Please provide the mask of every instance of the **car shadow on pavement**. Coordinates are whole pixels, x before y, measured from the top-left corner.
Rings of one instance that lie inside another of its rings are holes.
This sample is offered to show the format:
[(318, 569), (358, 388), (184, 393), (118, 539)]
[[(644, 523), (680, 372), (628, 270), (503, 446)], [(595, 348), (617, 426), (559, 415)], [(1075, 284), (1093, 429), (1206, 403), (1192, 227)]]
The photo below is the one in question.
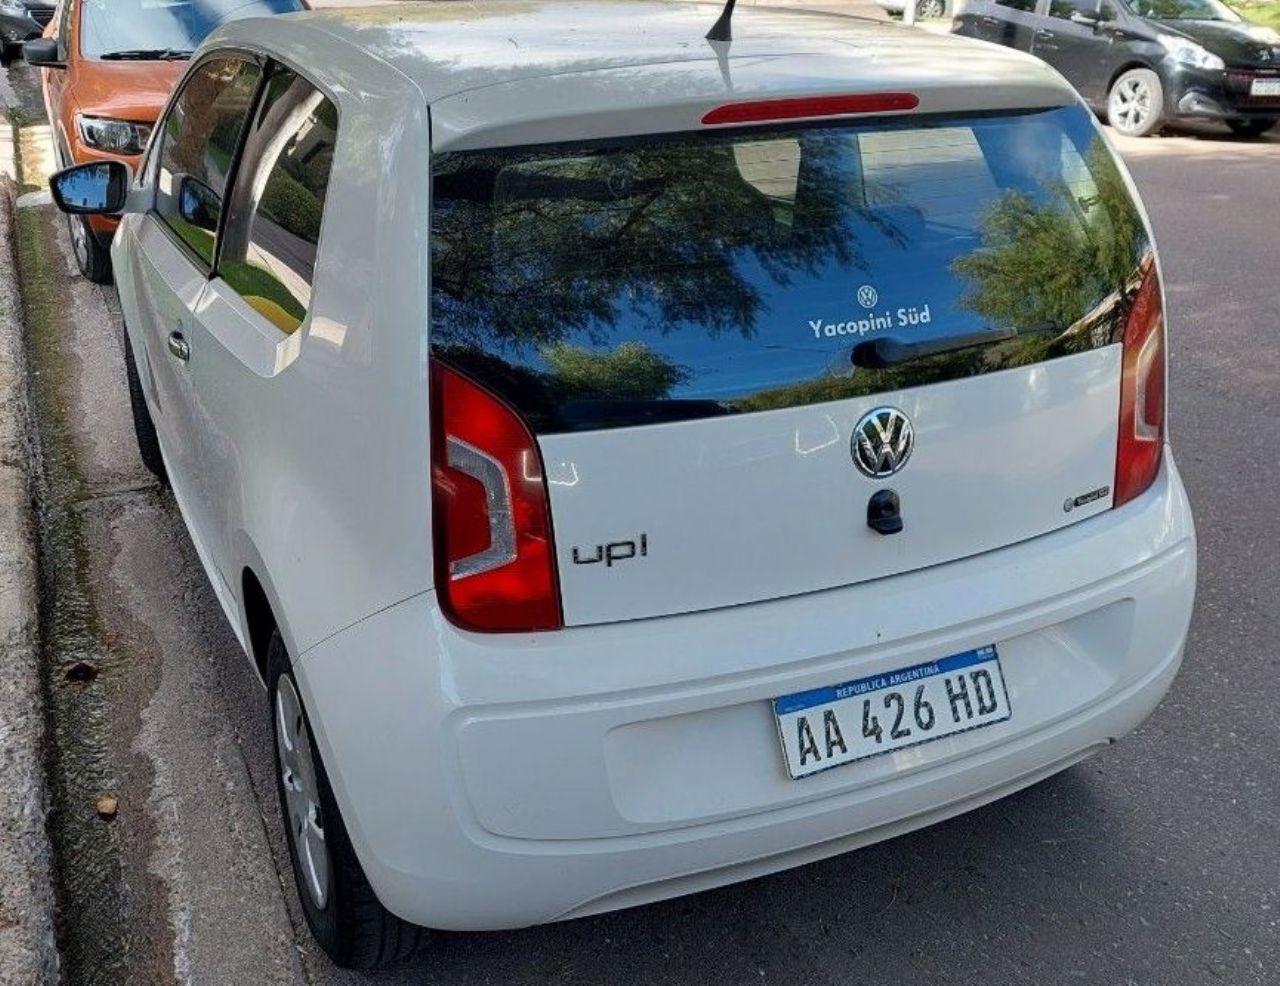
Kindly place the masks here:
[(1238, 136), (1225, 128), (1211, 123), (1186, 123), (1166, 128), (1160, 135), (1141, 138), (1124, 137), (1109, 127), (1107, 132), (1115, 146), (1127, 157), (1133, 158), (1190, 156), (1232, 160), (1266, 162), (1272, 166), (1280, 164), (1280, 128), (1264, 136), (1251, 138)]
[(1042, 954), (1067, 955), (1073, 930), (1057, 923), (1058, 913), (1080, 913), (1079, 898), (1103, 898), (1116, 892), (1115, 835), (1107, 831), (1108, 803), (1098, 794), (1094, 780), (1109, 753), (1030, 789), (936, 826), (822, 862), (713, 891), (620, 912), (515, 932), (436, 934), (413, 961), (380, 974), (353, 976), (312, 962), (316, 982), (549, 983), (571, 982), (615, 984), (801, 982), (879, 982), (888, 969), (902, 975), (919, 963), (962, 969), (990, 968), (992, 983), (1029, 971), (1024, 948), (1010, 947), (1000, 959), (999, 940), (1031, 934), (1066, 934), (1061, 948), (1046, 947)]

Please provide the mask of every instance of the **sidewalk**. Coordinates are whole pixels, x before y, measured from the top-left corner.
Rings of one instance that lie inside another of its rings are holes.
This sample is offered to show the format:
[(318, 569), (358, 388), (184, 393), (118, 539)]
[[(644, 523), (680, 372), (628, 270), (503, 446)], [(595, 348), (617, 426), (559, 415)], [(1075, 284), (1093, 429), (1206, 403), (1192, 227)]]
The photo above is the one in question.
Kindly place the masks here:
[(44, 725), (38, 664), (37, 561), (32, 512), (29, 427), (21, 303), (15, 269), (14, 206), (16, 183), (13, 129), (0, 105), (0, 985), (41, 986), (58, 981), (58, 961), (54, 938), (51, 852), (45, 829), (46, 797), (43, 763)]

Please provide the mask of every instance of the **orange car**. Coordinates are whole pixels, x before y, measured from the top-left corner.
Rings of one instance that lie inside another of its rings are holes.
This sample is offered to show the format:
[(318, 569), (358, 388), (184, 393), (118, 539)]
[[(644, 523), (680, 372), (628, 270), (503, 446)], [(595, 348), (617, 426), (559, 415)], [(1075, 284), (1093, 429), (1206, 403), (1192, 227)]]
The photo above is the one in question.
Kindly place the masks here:
[[(43, 37), (25, 44), (25, 60), (42, 69), (42, 88), (59, 168), (105, 158), (121, 159), (136, 170), (152, 128), (184, 70), (186, 60), (211, 30), (226, 20), (307, 9), (303, 0), (62, 0)], [(81, 272), (93, 281), (106, 282), (111, 278), (109, 246), (117, 224), (115, 218), (67, 216), (72, 243)]]

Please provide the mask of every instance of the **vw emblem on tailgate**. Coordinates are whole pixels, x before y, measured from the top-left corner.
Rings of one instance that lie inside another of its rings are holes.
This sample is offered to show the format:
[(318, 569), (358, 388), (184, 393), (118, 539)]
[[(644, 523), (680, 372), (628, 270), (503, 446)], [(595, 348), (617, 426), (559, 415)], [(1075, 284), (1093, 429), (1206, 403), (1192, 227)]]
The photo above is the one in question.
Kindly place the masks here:
[(898, 409), (890, 407), (878, 407), (863, 415), (856, 424), (851, 444), (852, 457), (859, 470), (866, 476), (875, 479), (891, 476), (903, 468), (912, 453), (914, 442), (913, 427), (908, 417)]

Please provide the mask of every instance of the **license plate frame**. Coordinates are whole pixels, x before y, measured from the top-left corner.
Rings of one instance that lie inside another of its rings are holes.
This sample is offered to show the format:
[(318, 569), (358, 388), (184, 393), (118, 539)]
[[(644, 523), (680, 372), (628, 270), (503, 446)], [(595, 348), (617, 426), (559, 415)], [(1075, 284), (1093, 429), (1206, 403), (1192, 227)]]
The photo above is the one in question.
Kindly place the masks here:
[(771, 703), (785, 768), (791, 779), (798, 780), (839, 767), (1008, 721), (1012, 716), (1007, 685), (997, 649), (993, 644), (904, 668), (774, 698)]

